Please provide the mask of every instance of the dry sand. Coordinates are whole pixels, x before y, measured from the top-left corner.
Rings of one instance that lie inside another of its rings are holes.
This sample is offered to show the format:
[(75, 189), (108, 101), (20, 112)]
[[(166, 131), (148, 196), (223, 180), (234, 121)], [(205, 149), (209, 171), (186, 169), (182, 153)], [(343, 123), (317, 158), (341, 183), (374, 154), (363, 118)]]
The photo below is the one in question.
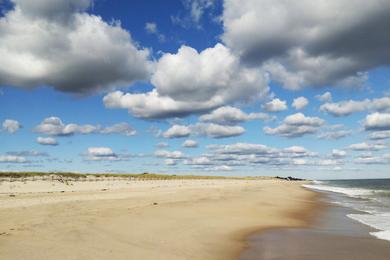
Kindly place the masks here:
[(1, 182), (0, 188), (0, 259), (182, 259), (236, 259), (245, 246), (245, 238), (252, 232), (273, 227), (294, 227), (304, 225), (316, 207), (315, 193), (301, 188), (302, 183), (277, 180), (170, 180), (168, 181), (120, 181), (61, 184), (45, 181), (18, 183)]

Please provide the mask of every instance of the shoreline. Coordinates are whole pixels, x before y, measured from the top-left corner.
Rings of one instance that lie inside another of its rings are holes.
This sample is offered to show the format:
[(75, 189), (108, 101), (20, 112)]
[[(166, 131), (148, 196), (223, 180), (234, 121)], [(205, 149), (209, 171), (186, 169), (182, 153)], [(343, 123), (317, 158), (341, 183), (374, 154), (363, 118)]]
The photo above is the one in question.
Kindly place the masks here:
[(289, 228), (307, 228), (311, 227), (315, 225), (316, 221), (330, 206), (329, 204), (323, 201), (324, 194), (307, 188), (301, 185), (300, 188), (311, 193), (310, 197), (308, 199), (311, 204), (303, 208), (293, 211), (286, 213), (290, 218), (295, 219), (299, 219), (302, 223), (292, 226), (284, 226), (264, 227), (252, 230), (245, 233), (242, 233), (240, 237), (243, 245), (241, 249), (237, 253), (233, 259), (242, 259), (242, 256), (247, 252), (251, 250), (254, 246), (251, 241), (251, 238), (255, 236), (260, 236), (265, 233), (271, 231), (288, 229)]
[(253, 235), (248, 238), (250, 248), (242, 253), (238, 259), (242, 260), (292, 259), (309, 260), (313, 259), (360, 260), (370, 259), (381, 260), (389, 259), (390, 255), (390, 245), (389, 241), (376, 238), (369, 233), (376, 230), (375, 229), (352, 219), (347, 216), (348, 214), (361, 213), (359, 211), (332, 203), (332, 201), (337, 201), (339, 194), (328, 192), (314, 191), (320, 195), (319, 203), (323, 205), (321, 212), (305, 226), (299, 227), (291, 227), (268, 229)]
[[(161, 259), (236, 259), (247, 246), (246, 239), (249, 235), (268, 228), (299, 226), (306, 225), (306, 220), (296, 212), (301, 210), (310, 213), (316, 204), (315, 199), (318, 194), (301, 187), (302, 182), (293, 182), (271, 179), (267, 180), (188, 180), (148, 181), (132, 182), (126, 186), (117, 189), (52, 193), (15, 193), (17, 197), (10, 197), (5, 194), (0, 196), (0, 218), (5, 220), (0, 223), (0, 233), (8, 233), (0, 236), (0, 258), (24, 259), (27, 255), (30, 259), (41, 259), (43, 254), (52, 259), (61, 259), (64, 255), (69, 259), (85, 256), (96, 259), (105, 259), (109, 257), (113, 259)], [(12, 203), (18, 202), (20, 206), (12, 207)], [(104, 250), (98, 246), (105, 244)], [(52, 250), (42, 250), (49, 247)]]

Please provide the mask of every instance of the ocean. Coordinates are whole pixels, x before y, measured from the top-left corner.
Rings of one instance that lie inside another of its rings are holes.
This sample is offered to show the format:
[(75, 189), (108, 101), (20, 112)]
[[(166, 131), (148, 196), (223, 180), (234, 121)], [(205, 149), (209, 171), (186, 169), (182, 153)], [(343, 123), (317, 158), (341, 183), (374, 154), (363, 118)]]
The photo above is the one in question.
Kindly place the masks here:
[(332, 197), (334, 199), (333, 203), (341, 205), (356, 210), (357, 213), (348, 214), (347, 216), (352, 219), (372, 227), (378, 231), (369, 233), (377, 238), (390, 241), (390, 179), (360, 179), (358, 180), (337, 180), (315, 181), (309, 185), (305, 185), (307, 188), (324, 191), (337, 193), (341, 195)]

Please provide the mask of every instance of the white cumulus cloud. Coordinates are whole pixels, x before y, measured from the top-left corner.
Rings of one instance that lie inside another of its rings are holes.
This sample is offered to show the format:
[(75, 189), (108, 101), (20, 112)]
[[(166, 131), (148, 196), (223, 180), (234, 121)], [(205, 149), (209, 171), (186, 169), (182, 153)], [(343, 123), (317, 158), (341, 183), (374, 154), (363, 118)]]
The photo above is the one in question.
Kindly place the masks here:
[(85, 11), (91, 4), (92, 0), (41, 0), (37, 1), (21, 0), (12, 0), (14, 8), (7, 11), (0, 19), (0, 30), (1, 34), (0, 45), (0, 84), (29, 88), (46, 85), (52, 86), (61, 91), (77, 93), (89, 93), (101, 90), (110, 90), (119, 86), (127, 86), (137, 80), (145, 80), (149, 78), (151, 66), (148, 60), (149, 50), (137, 47), (129, 32), (122, 28), (119, 21), (107, 23), (100, 16), (89, 14)]
[(0, 155), (0, 163), (25, 163), (29, 161), (25, 158), (26, 157), (12, 155)]
[(224, 106), (212, 111), (212, 112), (203, 115), (199, 117), (199, 120), (205, 122), (210, 122), (219, 124), (232, 125), (256, 119), (268, 120), (272, 117), (264, 113), (250, 113), (248, 114), (239, 109), (235, 107), (228, 106)]
[(383, 131), (375, 131), (369, 134), (369, 138), (375, 140), (379, 139), (383, 139), (390, 138), (390, 130), (385, 130)]
[(98, 129), (98, 127), (93, 125), (88, 124), (84, 125), (79, 125), (71, 123), (72, 124), (64, 124), (60, 118), (56, 117), (48, 117), (43, 120), (40, 124), (36, 126), (34, 130), (35, 132), (49, 135), (60, 136), (67, 136), (72, 135), (78, 133), (82, 134), (86, 134), (95, 133)]
[(384, 97), (382, 98), (371, 99), (359, 100), (360, 101), (354, 100), (343, 101), (332, 103), (329, 102), (321, 105), (320, 110), (330, 114), (337, 117), (350, 115), (350, 114), (367, 110), (386, 111), (390, 111), (390, 97)]
[(132, 136), (136, 134), (136, 130), (133, 128), (127, 123), (121, 122), (123, 123), (114, 124), (114, 125), (103, 128), (100, 131), (100, 133), (105, 134), (122, 134), (128, 136)]
[(308, 99), (304, 97), (299, 97), (295, 99), (294, 98), (292, 105), (296, 110), (298, 110), (302, 109), (308, 105), (309, 103)]
[(221, 44), (217, 44), (200, 52), (188, 46), (182, 46), (176, 54), (166, 53), (158, 60), (153, 74), (151, 78), (151, 82), (155, 88), (149, 92), (132, 94), (118, 91), (107, 94), (102, 100), (107, 108), (121, 108), (126, 109), (136, 117), (147, 118), (165, 118), (189, 115), (193, 113), (207, 111), (234, 102), (253, 100), (264, 97), (269, 91), (267, 76), (256, 68), (247, 68), (242, 66), (238, 58), (232, 54), (228, 48)]
[(58, 145), (58, 143), (56, 139), (52, 137), (37, 137), (36, 141), (40, 144), (45, 145), (50, 145), (54, 146)]
[(365, 142), (361, 143), (351, 144), (349, 147), (349, 149), (356, 151), (374, 151), (381, 150), (386, 148), (386, 145), (385, 145), (381, 143), (370, 143)]
[(263, 129), (266, 134), (273, 135), (277, 135), (290, 138), (296, 137), (300, 137), (307, 134), (312, 134), (317, 132), (320, 126), (324, 125), (326, 123), (323, 119), (316, 117), (308, 117), (301, 113), (297, 113), (292, 115), (287, 116), (280, 125), (274, 128), (268, 127), (264, 127)]
[(7, 132), (12, 134), (18, 131), (22, 126), (18, 121), (10, 119), (6, 119), (2, 124), (2, 127), (4, 131), (8, 131)]
[(276, 98), (263, 105), (263, 109), (264, 109), (269, 112), (278, 112), (283, 111), (288, 109), (286, 102), (287, 101), (283, 101), (277, 98)]
[(317, 100), (318, 99), (321, 102), (328, 103), (332, 101), (332, 95), (331, 93), (327, 91), (327, 92), (324, 93), (320, 95), (317, 95), (315, 96)]
[(188, 126), (180, 125), (174, 125), (172, 126), (162, 134), (164, 138), (175, 138), (188, 137), (191, 133), (191, 131), (189, 127)]
[(39, 124), (33, 130), (38, 133), (56, 136), (70, 136), (76, 134), (120, 134), (128, 136), (136, 135), (136, 131), (128, 124), (123, 122), (106, 127), (102, 127), (99, 125), (92, 125), (90, 124), (80, 125), (73, 123), (68, 124), (64, 124), (59, 117), (47, 117)]
[(89, 161), (112, 161), (119, 160), (119, 159), (118, 155), (114, 153), (112, 149), (108, 147), (89, 147), (87, 150), (86, 154), (85, 152), (85, 159)]
[(191, 126), (191, 127), (196, 135), (205, 136), (213, 138), (226, 138), (231, 137), (238, 136), (244, 133), (245, 131), (244, 127), (238, 126), (234, 126), (222, 125), (211, 123), (198, 123), (198, 124)]
[(355, 87), (363, 85), (367, 79), (367, 71), (376, 67), (390, 64), (390, 55), (387, 50), (390, 43), (390, 37), (383, 32), (384, 25), (389, 23), (390, 2), (383, 0), (374, 0), (370, 1), (358, 0), (354, 1), (346, 0), (331, 1), (327, 0), (276, 1), (272, 0), (225, 0), (222, 18), (224, 27), (222, 38), (223, 42), (242, 58), (247, 64), (261, 66), (270, 73), (271, 79), (276, 81), (286, 88), (295, 90), (306, 87), (329, 86), (344, 86)]
[(332, 149), (332, 157), (337, 158), (343, 158), (347, 155), (346, 151), (337, 149)]
[(153, 154), (157, 157), (172, 159), (180, 159), (185, 158), (185, 155), (180, 151), (172, 151), (162, 150), (158, 150)]
[(374, 113), (367, 115), (365, 120), (364, 122), (364, 126), (366, 130), (390, 130), (390, 113), (381, 113), (375, 112), (377, 113)]
[(198, 147), (198, 142), (195, 141), (195, 140), (187, 139), (189, 140), (185, 140), (182, 144), (182, 147), (190, 148), (194, 148)]

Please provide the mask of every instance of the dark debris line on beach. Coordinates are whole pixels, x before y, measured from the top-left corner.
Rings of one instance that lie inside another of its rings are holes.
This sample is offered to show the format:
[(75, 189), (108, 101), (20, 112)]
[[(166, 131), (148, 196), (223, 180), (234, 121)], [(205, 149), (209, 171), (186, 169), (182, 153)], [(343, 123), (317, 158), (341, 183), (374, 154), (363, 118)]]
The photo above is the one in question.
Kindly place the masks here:
[(289, 176), (288, 177), (284, 177), (276, 176), (275, 178), (283, 180), (292, 181), (306, 181), (306, 179), (297, 178)]

